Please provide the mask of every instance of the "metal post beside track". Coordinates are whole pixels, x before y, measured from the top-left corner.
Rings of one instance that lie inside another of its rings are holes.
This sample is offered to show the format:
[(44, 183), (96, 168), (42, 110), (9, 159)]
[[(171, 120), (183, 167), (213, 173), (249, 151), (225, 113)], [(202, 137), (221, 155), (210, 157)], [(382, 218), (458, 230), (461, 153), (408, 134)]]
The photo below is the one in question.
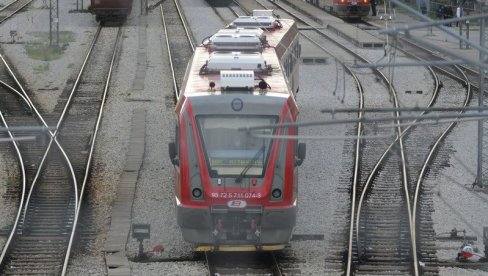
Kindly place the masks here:
[(488, 261), (488, 227), (484, 227), (483, 230), (483, 235), (484, 251), (485, 254), (484, 261)]
[[(488, 128), (484, 128), (485, 121), (481, 119), (478, 123), (478, 154), (477, 159), (478, 163), (477, 168), (477, 175), (475, 183), (473, 185), (477, 185), (483, 188), (484, 174), (488, 169), (483, 158), (484, 145), (483, 140), (485, 131), (488, 132)], [(484, 106), (484, 95), (485, 67), (484, 69), (486, 55), (483, 51), (479, 51), (479, 56), (480, 63), (479, 70), (479, 81), (478, 100), (478, 104), (480, 107)], [(487, 38), (485, 34), (486, 28), (487, 18), (480, 18), (480, 47), (484, 48), (486, 44), (485, 43)], [(485, 8), (482, 2), (481, 5), (482, 12)]]
[(50, 46), (53, 46), (53, 32), (57, 33), (56, 34), (56, 46), (59, 45), (59, 5), (58, 0), (50, 0), (50, 19), (49, 38)]
[[(462, 36), (463, 34), (463, 25), (462, 21), (460, 22), (458, 22), (459, 28), (459, 35)], [(461, 39), (459, 42), (459, 48), (462, 49), (463, 45), (462, 45), (463, 43)]]

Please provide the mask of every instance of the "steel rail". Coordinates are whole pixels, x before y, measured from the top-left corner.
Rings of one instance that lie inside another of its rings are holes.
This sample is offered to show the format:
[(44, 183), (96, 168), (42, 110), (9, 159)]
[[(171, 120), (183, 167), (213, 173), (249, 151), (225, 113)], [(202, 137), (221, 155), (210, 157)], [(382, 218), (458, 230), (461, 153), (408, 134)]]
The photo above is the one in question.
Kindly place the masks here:
[[(426, 158), (419, 174), (415, 188), (414, 198), (412, 203), (413, 207), (412, 215), (414, 224), (415, 226), (417, 214), (417, 207), (419, 203), (420, 189), (423, 183), (423, 180), (429, 167), (435, 152), (437, 152), (440, 145), (444, 140), (448, 133), (453, 129), (457, 122), (452, 122), (441, 135), (440, 135), (432, 146)], [(469, 103), (471, 98), (472, 92), (471, 86), (468, 78), (463, 71), (456, 67), (459, 71), (464, 77), (466, 81), (467, 89), (466, 97), (462, 107), (466, 107)], [(465, 111), (461, 111), (459, 113), (461, 114)], [(416, 238), (414, 235), (414, 241)], [(416, 232), (413, 233), (416, 234)]]
[[(22, 181), (22, 192), (20, 198), (19, 207), (13, 225), (16, 226), (20, 219), (22, 212), (25, 198), (25, 194), (27, 189), (26, 184), (26, 172), (22, 155), (16, 141), (13, 141), (12, 144), (13, 144), (18, 157), (19, 163), (21, 167)], [(0, 256), (0, 260), (3, 260), (8, 250), (8, 244), (10, 244), (15, 234), (15, 227), (12, 227), (12, 231), (11, 231), (3, 249)], [(8, 125), (2, 112), (0, 110), (0, 117), (2, 121), (4, 126), (8, 128)], [(7, 131), (11, 139), (14, 140), (14, 136), (12, 131)]]
[[(361, 146), (361, 142), (360, 138), (364, 127), (360, 121), (358, 125), (357, 135), (358, 139), (356, 142), (356, 150), (353, 170), (354, 170), (353, 176), (352, 187), (351, 212), (350, 210), (350, 224), (349, 226), (350, 230), (348, 240), (347, 273), (346, 275), (350, 275), (350, 273), (352, 262), (352, 252), (354, 228), (354, 218), (356, 202), (357, 191), (359, 182), (360, 171), (360, 164)], [(353, 75), (354, 78), (358, 86), (358, 92), (360, 95), (360, 108), (364, 108), (364, 92), (362, 86), (356, 76), (357, 75)], [(359, 119), (363, 118), (365, 112), (358, 112)]]
[(195, 46), (192, 39), (192, 35), (191, 35), (188, 27), (187, 26), (184, 14), (181, 11), (179, 3), (179, 0), (173, 0), (175, 4), (182, 23), (189, 42), (193, 51), (195, 50)]
[[(407, 38), (402, 36), (398, 38), (412, 47), (419, 49), (441, 60), (447, 60), (447, 59), (428, 49), (420, 45), (413, 42)], [(451, 78), (459, 80), (460, 82), (464, 82), (466, 81), (451, 72), (448, 71), (443, 68), (438, 66), (434, 66), (437, 70), (442, 72), (450, 76)], [(464, 65), (458, 65), (456, 66), (463, 69), (461, 70), (467, 71), (476, 77), (478, 77), (479, 73), (475, 70), (471, 68)], [(468, 76), (468, 79), (471, 87), (473, 87), (477, 89), (479, 88), (477, 84), (475, 83), (471, 83)], [(465, 74), (463, 71), (463, 75)]]
[[(173, 89), (174, 87), (176, 101), (178, 101), (180, 96), (180, 90), (179, 90), (176, 78), (176, 73), (175, 66), (173, 62), (173, 56), (170, 45), (167, 28), (166, 22), (165, 18), (162, 4), (160, 4), (161, 17), (165, 34), (165, 38), (167, 47), (168, 54), (170, 66), (173, 82)], [(175, 4), (186, 34), (191, 47), (193, 52), (194, 52), (195, 48), (190, 35), (183, 16), (178, 6), (177, 1), (178, 0), (173, 0)]]
[(165, 36), (170, 66), (171, 72), (172, 72), (173, 86), (175, 92), (175, 96), (177, 102), (178, 101), (180, 92), (177, 85), (175, 71), (172, 58), (171, 50), (169, 42), (168, 34), (162, 4), (160, 4), (161, 16), (163, 24), (163, 28), (166, 35)]
[[(413, 208), (412, 212), (413, 226), (416, 227), (417, 213), (417, 207), (419, 203), (420, 189), (423, 183), (423, 179), (429, 167), (431, 161), (434, 155), (441, 143), (447, 135), (454, 127), (457, 123), (457, 121), (453, 121), (446, 129), (436, 140), (432, 146), (423, 164), (416, 183), (415, 188), (413, 202), (412, 201)], [(472, 93), (472, 85), (468, 77), (460, 67), (467, 71), (469, 71), (473, 74), (477, 73), (470, 68), (463, 66), (455, 66), (454, 67), (464, 78), (464, 80), (453, 73), (439, 66), (434, 66), (435, 69), (464, 84), (467, 90), (465, 100), (462, 107), (457, 109), (463, 109), (458, 113), (461, 114), (469, 109), (478, 110), (481, 108), (471, 108), (467, 107), (470, 101)], [(428, 49), (412, 42), (408, 39), (400, 35), (400, 39), (412, 47), (417, 48), (441, 60), (446, 60), (442, 57)], [(413, 239), (416, 245), (417, 236), (416, 235), (416, 231), (412, 231)], [(409, 52), (401, 50), (407, 55), (419, 58)]]
[[(442, 134), (437, 138), (435, 143), (431, 148), (424, 162), (418, 177), (417, 182), (415, 186), (415, 191), (413, 201), (412, 203), (413, 207), (412, 214), (413, 224), (414, 228), (416, 226), (417, 212), (417, 207), (420, 195), (420, 188), (422, 185), (425, 174), (428, 169), (433, 156), (440, 144), (444, 139), (450, 131), (456, 125), (457, 121), (455, 121), (450, 124)], [(465, 100), (463, 104), (462, 109), (459, 113), (460, 115), (465, 112), (469, 103), (472, 92), (471, 91), (472, 84), (471, 84), (469, 79), (466, 75), (460, 68), (460, 66), (454, 66), (457, 71), (463, 75), (464, 80), (453, 73), (439, 66), (434, 66), (435, 69), (462, 83), (466, 86), (467, 91)], [(406, 43), (412, 47), (419, 49), (438, 59), (443, 60), (447, 60), (428, 49), (424, 47), (414, 43), (408, 39), (402, 36), (398, 37)], [(406, 54), (410, 56), (413, 56), (420, 60), (419, 58), (409, 52), (401, 50)], [(413, 239), (416, 245), (416, 231), (412, 231)], [(470, 71), (474, 74), (476, 74), (474, 71), (467, 67), (463, 67), (464, 70)]]
[(99, 111), (94, 129), (93, 135), (90, 142), (90, 149), (88, 153), (88, 159), (86, 165), (83, 182), (81, 183), (80, 196), (76, 210), (72, 231), (69, 242), (65, 259), (61, 275), (66, 275), (67, 269), (68, 264), (72, 246), (75, 235), (81, 207), (83, 201), (83, 197), (86, 186), (91, 168), (92, 160), (94, 154), (95, 144), (101, 122), (106, 99), (107, 97), (109, 86), (116, 57), (122, 29), (123, 28), (119, 27), (116, 40), (114, 44), (114, 49), (110, 63), (108, 75), (106, 80), (102, 97)]
[[(32, 0), (30, 0), (26, 2), (26, 3), (16, 10), (15, 10), (10, 14), (8, 15), (4, 18), (0, 20), (0, 24), (2, 23), (17, 13), (32, 2), (34, 1)], [(13, 1), (8, 4), (0, 9), (0, 12), (2, 12), (6, 10), (7, 8), (16, 3), (22, 0), (15, 0), (17, 1)]]
[(0, 12), (4, 11), (6, 9), (17, 2), (21, 1), (19, 0), (15, 0), (13, 1), (12, 1), (8, 3), (4, 6), (0, 8)]
[[(356, 201), (356, 193), (358, 188), (360, 172), (360, 164), (359, 164), (361, 152), (361, 135), (364, 127), (363, 122), (359, 121), (357, 124), (356, 145), (355, 148), (355, 157), (353, 169), (352, 190), (351, 208), (350, 215), (350, 223), (349, 227), (350, 229), (348, 239), (348, 249), (347, 266), (347, 270), (346, 275), (350, 275), (350, 272), (352, 264), (352, 252), (354, 232), (354, 224)], [(364, 117), (364, 112), (360, 110), (364, 109), (364, 91), (362, 86), (356, 74), (344, 63), (339, 61), (347, 71), (348, 71), (355, 81), (359, 96), (359, 106), (358, 117), (360, 121)], [(315, 45), (323, 50), (327, 53), (332, 56), (330, 52), (318, 43), (311, 38), (305, 34), (301, 34)]]
[[(436, 141), (434, 145), (431, 149), (429, 153), (427, 158), (424, 163), (419, 177), (417, 183), (415, 187), (415, 192), (412, 204), (413, 205), (412, 216), (412, 230), (411, 228), (413, 250), (416, 254), (416, 208), (418, 204), (419, 193), (423, 177), (427, 169), (431, 159), (433, 155), (441, 141), (454, 126), (457, 122), (452, 122), (450, 125)], [(451, 108), (454, 110), (464, 109), (468, 103), (471, 94), (469, 80), (462, 71), (458, 69), (465, 77), (466, 81), (464, 81), (450, 72), (440, 68), (435, 69), (442, 69), (438, 70), (452, 77), (453, 75), (458, 80), (467, 84), (468, 88), (467, 96), (464, 103), (462, 107), (456, 108)], [(431, 111), (437, 110), (434, 108), (428, 108), (422, 112), (422, 115)], [(421, 59), (412, 54), (407, 53), (407, 54), (416, 58)], [(433, 74), (433, 69), (429, 68), (432, 74)], [(438, 87), (438, 80), (436, 80), (437, 85)], [(419, 120), (415, 120), (414, 123)], [(463, 113), (464, 111), (459, 112)], [(407, 131), (408, 129), (404, 130)]]
[(276, 276), (283, 276), (287, 274), (282, 273), (282, 270), (280, 269), (278, 261), (274, 252), (270, 252), (272, 261), (272, 267), (274, 272), (273, 275)]
[[(373, 178), (377, 173), (380, 167), (389, 153), (397, 142), (400, 142), (401, 146), (402, 160), (405, 160), (402, 142), (402, 138), (414, 127), (413, 125), (420, 119), (417, 119), (410, 123), (402, 132), (401, 127), (397, 128), (401, 131), (397, 134), (397, 139), (391, 143), (378, 160), (368, 176), (362, 191), (358, 205), (358, 210), (356, 218), (356, 234), (357, 244), (359, 247), (359, 225), (362, 206), (369, 188), (371, 185)], [(416, 248), (416, 243), (414, 239), (415, 236), (413, 232), (415, 228), (411, 210), (408, 183), (408, 177), (403, 177), (404, 183), (405, 198), (409, 215), (409, 219), (411, 238), (412, 254), (414, 257), (414, 271), (415, 275), (419, 275)], [(434, 104), (440, 89), (440, 83), (437, 76), (430, 66), (428, 68), (434, 79), (434, 92), (428, 105), (429, 108)], [(407, 163), (403, 162), (403, 172), (405, 176), (407, 175), (405, 164)], [(423, 111), (420, 116), (422, 116), (428, 112)], [(350, 270), (348, 266), (348, 273), (345, 275), (350, 275)], [(400, 125), (400, 120), (396, 122)], [(349, 260), (349, 253), (348, 258)]]
[[(38, 110), (32, 102), (30, 98), (27, 94), (25, 90), (15, 75), (5, 59), (1, 53), (0, 55), (0, 59), (1, 59), (3, 64), (5, 65), (11, 76), (12, 77), (24, 96), (28, 103), (41, 121), (43, 125), (49, 129), (51, 129)], [(50, 135), (54, 138), (53, 132), (49, 131)], [(61, 147), (60, 145), (57, 146)]]
[(245, 14), (249, 15), (250, 13), (250, 11), (249, 11), (241, 5), (235, 0), (232, 0), (232, 2), (238, 6)]
[[(235, 17), (239, 17), (239, 15), (235, 9), (236, 8), (232, 7), (229, 5), (228, 7), (229, 9), (232, 13), (233, 15), (234, 13)], [(238, 7), (240, 8), (239, 5)]]
[(208, 275), (213, 276), (211, 275), (215, 275), (215, 271), (213, 270), (215, 270), (211, 264), (210, 261), (209, 252), (207, 251), (204, 252), (205, 257), (205, 261), (207, 265)]
[(33, 109), (31, 104), (29, 102), (27, 98), (21, 93), (17, 90), (6, 83), (0, 80), (0, 85), (8, 89), (14, 93), (21, 98), (24, 103), (28, 106), (31, 112), (32, 112)]

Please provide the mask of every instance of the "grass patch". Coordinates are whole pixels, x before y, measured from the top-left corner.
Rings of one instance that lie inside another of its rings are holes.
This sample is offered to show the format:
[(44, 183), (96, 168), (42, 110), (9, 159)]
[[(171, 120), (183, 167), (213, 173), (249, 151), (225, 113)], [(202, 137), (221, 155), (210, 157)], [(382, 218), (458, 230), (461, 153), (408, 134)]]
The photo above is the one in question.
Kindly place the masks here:
[(47, 72), (49, 69), (49, 64), (47, 61), (46, 63), (39, 65), (33, 68), (34, 72), (37, 73)]
[(5, 185), (8, 187), (12, 187), (17, 186), (19, 182), (19, 178), (17, 177), (13, 177), (9, 176), (4, 179), (5, 181)]
[[(67, 48), (70, 43), (75, 41), (75, 35), (73, 32), (63, 31), (59, 33), (59, 45), (49, 45), (49, 32), (40, 32), (28, 33), (34, 37), (34, 41), (28, 43), (24, 46), (29, 57), (36, 60), (50, 61), (51, 60), (59, 59)], [(56, 39), (54, 35), (53, 40), (54, 44)]]

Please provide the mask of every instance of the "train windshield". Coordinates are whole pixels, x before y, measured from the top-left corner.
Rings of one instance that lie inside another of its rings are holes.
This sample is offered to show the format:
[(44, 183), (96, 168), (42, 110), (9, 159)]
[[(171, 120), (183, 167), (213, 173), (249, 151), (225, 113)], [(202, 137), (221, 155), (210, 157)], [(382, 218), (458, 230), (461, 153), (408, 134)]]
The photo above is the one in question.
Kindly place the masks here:
[(245, 176), (263, 176), (267, 161), (268, 153), (273, 139), (256, 137), (256, 134), (270, 135), (274, 132), (271, 128), (252, 132), (252, 134), (248, 132), (239, 130), (239, 128), (274, 124), (278, 121), (278, 116), (199, 116), (197, 118), (204, 148), (209, 166), (209, 171), (212, 177), (219, 176), (242, 176), (245, 170)]

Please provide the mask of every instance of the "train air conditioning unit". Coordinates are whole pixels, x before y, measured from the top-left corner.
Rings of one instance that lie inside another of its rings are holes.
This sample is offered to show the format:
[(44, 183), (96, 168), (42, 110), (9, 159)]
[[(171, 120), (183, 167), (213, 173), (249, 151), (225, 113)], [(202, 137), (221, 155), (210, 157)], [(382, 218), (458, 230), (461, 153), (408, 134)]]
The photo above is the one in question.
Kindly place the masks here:
[(246, 70), (220, 70), (220, 75), (221, 89), (229, 91), (231, 89), (236, 90), (240, 90), (249, 91), (254, 89), (254, 71)]
[(227, 50), (234, 51), (238, 50), (241, 51), (261, 51), (268, 44), (266, 38), (261, 29), (257, 28), (246, 29), (240, 28), (235, 29), (223, 29), (218, 32), (214, 35), (210, 37), (207, 41), (202, 43), (212, 51), (223, 51)]
[(227, 34), (217, 34), (212, 38), (210, 43), (209, 48), (214, 51), (224, 51), (239, 50), (246, 51), (244, 50), (251, 51), (260, 51), (262, 48), (262, 43), (259, 37), (254, 35), (244, 34), (233, 34), (235, 35)]
[(232, 34), (230, 35), (243, 34), (252, 35), (262, 38), (260, 39), (264, 39), (265, 37), (264, 32), (262, 29), (258, 28), (236, 28), (234, 29), (223, 29), (219, 30), (216, 34)]
[(268, 65), (262, 54), (259, 52), (223, 52), (217, 51), (210, 54), (210, 57), (206, 64), (206, 68), (204, 69), (206, 74), (219, 71), (226, 70), (249, 70), (258, 73), (269, 73), (272, 69), (270, 65)]
[(273, 16), (240, 16), (234, 20), (234, 21), (227, 26), (230, 28), (255, 28), (272, 29), (281, 27), (280, 21), (276, 20)]

